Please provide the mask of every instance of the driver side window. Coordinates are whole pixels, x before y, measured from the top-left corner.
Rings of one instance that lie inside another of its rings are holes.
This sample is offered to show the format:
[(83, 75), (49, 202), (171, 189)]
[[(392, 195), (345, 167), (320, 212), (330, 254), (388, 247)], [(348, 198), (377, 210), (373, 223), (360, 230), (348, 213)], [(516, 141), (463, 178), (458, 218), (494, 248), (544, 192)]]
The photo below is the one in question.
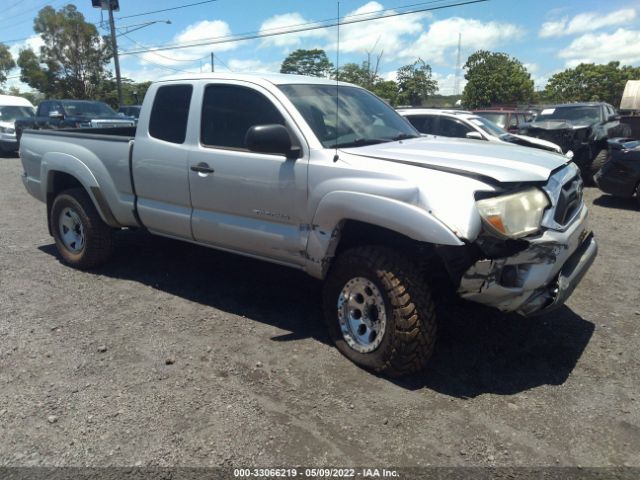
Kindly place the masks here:
[(246, 150), (245, 135), (252, 126), (260, 125), (275, 124), (285, 125), (285, 120), (273, 103), (262, 94), (250, 88), (232, 85), (208, 85), (205, 91), (202, 110), (201, 129), (201, 141), (204, 146)]

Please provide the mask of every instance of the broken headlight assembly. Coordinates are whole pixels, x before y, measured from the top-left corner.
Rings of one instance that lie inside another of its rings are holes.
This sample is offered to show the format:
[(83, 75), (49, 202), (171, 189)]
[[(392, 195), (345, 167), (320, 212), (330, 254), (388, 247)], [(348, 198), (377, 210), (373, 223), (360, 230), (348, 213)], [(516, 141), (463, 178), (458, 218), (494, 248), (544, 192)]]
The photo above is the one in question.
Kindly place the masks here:
[(540, 229), (543, 213), (550, 203), (545, 193), (540, 189), (534, 187), (518, 192), (477, 200), (476, 205), (479, 213), (488, 231), (500, 237), (513, 239), (521, 238), (536, 232)]

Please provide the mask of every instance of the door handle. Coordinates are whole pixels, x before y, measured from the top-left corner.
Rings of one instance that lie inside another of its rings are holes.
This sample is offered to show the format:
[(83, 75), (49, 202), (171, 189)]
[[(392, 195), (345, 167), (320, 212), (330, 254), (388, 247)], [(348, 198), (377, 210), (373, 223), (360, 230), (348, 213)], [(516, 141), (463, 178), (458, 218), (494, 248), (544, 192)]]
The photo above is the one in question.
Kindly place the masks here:
[(214, 169), (210, 167), (207, 163), (203, 162), (191, 166), (190, 169), (195, 172), (205, 174), (214, 173)]

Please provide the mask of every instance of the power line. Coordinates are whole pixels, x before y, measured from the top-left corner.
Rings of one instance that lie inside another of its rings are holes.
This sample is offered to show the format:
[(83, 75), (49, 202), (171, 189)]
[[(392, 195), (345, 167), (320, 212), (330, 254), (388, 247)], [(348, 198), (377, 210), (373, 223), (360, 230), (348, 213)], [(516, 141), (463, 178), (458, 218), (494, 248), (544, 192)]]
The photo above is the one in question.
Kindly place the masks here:
[(188, 4), (152, 11), (135, 14), (126, 16), (118, 17), (118, 20), (129, 18), (137, 17), (151, 14), (158, 13), (175, 10), (190, 7), (214, 2), (219, 0), (204, 0), (204, 1)]
[[(335, 20), (322, 25), (316, 25), (321, 22), (310, 22), (306, 25), (315, 25), (276, 32), (266, 33), (248, 33), (231, 36), (213, 38), (208, 41), (188, 44), (180, 44), (168, 45), (151, 48), (145, 50), (127, 51), (121, 52), (121, 55), (138, 54), (150, 51), (158, 51), (173, 50), (210, 45), (236, 42), (276, 36), (334, 27), (338, 24)], [(418, 13), (486, 2), (490, 0), (468, 0), (449, 4), (429, 7), (402, 12), (395, 12), (384, 15), (370, 16), (367, 18), (354, 19), (349, 16), (339, 21), (340, 25), (352, 24), (389, 18)]]
[[(288, 25), (287, 27), (274, 27), (267, 29), (262, 29), (258, 31), (251, 31), (238, 35), (253, 35), (262, 34), (266, 32), (282, 31), (283, 28), (289, 28), (302, 27), (310, 25), (318, 25), (318, 28), (328, 28), (332, 25), (322, 25), (326, 23), (337, 20), (335, 17), (333, 18)], [(395, 12), (399, 9), (403, 9), (425, 5), (432, 5), (435, 3), (441, 3), (447, 0), (432, 0), (428, 1), (406, 5), (399, 7), (385, 9), (373, 12), (379, 16), (372, 19), (384, 18), (379, 15), (385, 12)], [(198, 39), (199, 41), (220, 40), (233, 39), (235, 35), (228, 35), (230, 36), (208, 37)], [(372, 12), (364, 12), (366, 13), (352, 14), (344, 18), (371, 17)], [(169, 47), (175, 45), (181, 45), (178, 43), (168, 43), (163, 46)], [(151, 49), (158, 47), (147, 47)], [(283, 34), (289, 33), (287, 30)]]
[[(186, 62), (193, 63), (209, 57), (209, 54), (205, 55), (205, 56), (194, 59), (178, 59), (166, 56), (162, 54), (158, 53), (153, 50), (146, 53), (151, 53), (157, 56), (171, 61), (180, 62)], [(119, 34), (128, 40), (133, 43), (143, 48), (150, 48), (147, 46), (142, 44), (125, 34)]]
[[(39, 10), (46, 7), (50, 6), (52, 7), (56, 4), (60, 3), (65, 0), (57, 0), (52, 2), (47, 2), (37, 7), (31, 8), (25, 10), (20, 13), (1, 19), (3, 21), (9, 20), (15, 18), (23, 16), (23, 15), (32, 13), (33, 10)], [(8, 28), (17, 26), (28, 22), (33, 20), (33, 18), (29, 18), (16, 22), (10, 22), (6, 24), (0, 25), (0, 28)]]

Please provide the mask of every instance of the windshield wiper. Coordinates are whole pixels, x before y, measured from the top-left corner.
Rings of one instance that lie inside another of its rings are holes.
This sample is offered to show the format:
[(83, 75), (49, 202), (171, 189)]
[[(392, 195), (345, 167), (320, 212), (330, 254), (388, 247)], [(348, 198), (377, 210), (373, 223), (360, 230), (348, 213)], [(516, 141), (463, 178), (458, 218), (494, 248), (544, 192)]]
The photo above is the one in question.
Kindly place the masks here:
[(391, 141), (390, 139), (378, 138), (358, 138), (349, 142), (339, 143), (327, 148), (344, 148), (362, 146), (372, 145)]
[(393, 141), (397, 141), (406, 139), (419, 138), (419, 136), (417, 135), (402, 133), (401, 133), (391, 139)]

